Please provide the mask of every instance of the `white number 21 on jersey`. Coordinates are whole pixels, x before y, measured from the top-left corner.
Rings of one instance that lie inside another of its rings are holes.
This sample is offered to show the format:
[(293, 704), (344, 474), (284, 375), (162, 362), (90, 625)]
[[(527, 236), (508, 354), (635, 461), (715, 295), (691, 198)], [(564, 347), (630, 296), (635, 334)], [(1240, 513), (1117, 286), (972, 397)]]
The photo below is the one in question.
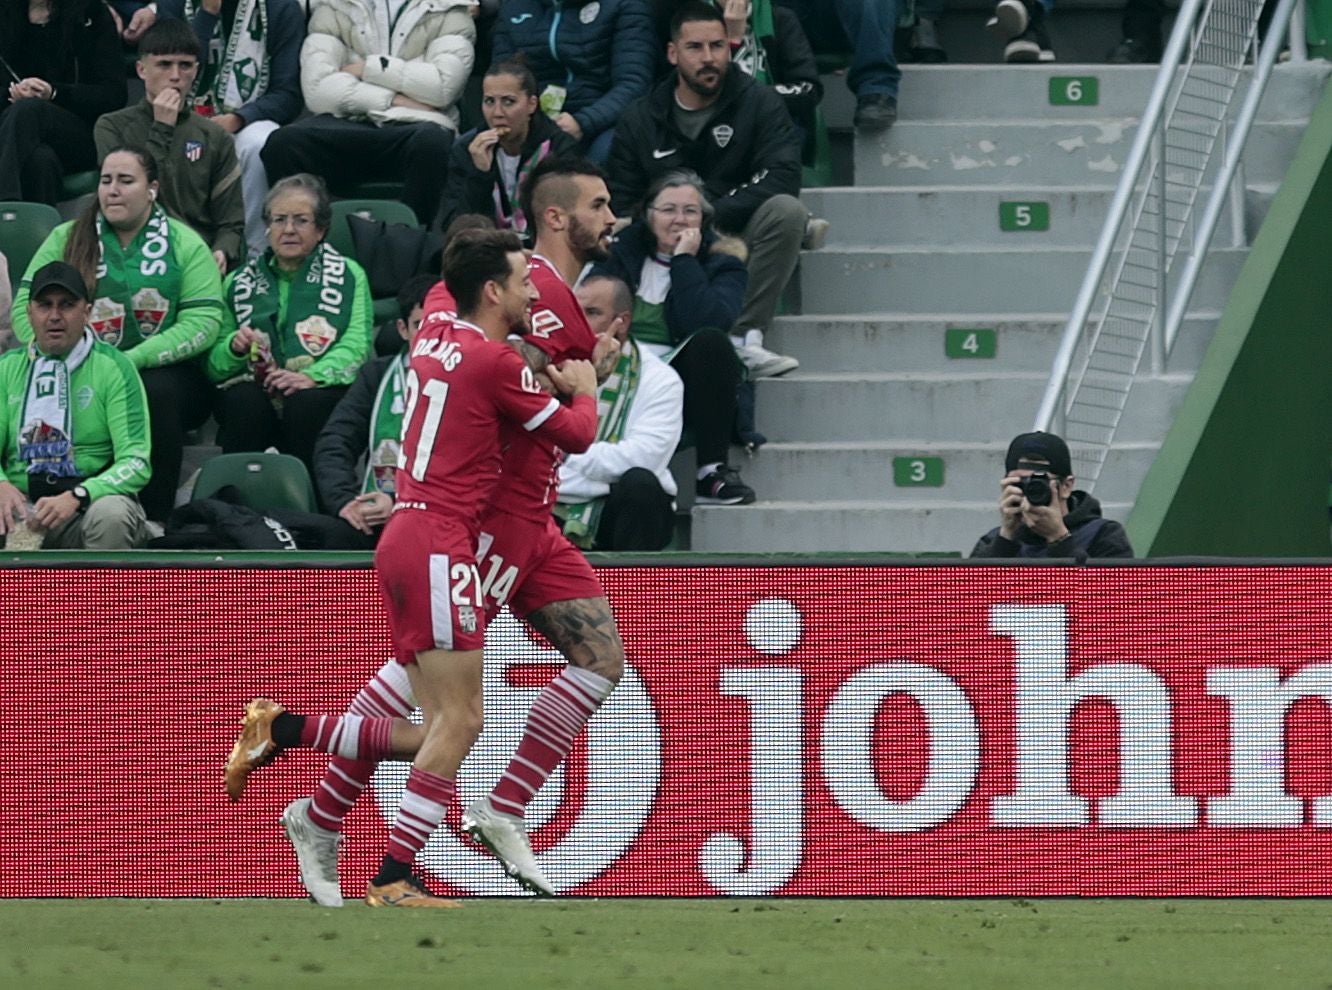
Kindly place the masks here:
[(409, 451), (406, 441), (399, 452), (398, 468), (408, 470), (413, 479), (423, 481), (442, 418), (450, 384), (439, 379), (429, 379), (422, 390), (416, 371), (409, 369), (405, 382), (406, 400), (403, 435), (405, 441), (411, 436), (411, 429), (419, 398), (424, 395), (427, 402), (414, 451)]

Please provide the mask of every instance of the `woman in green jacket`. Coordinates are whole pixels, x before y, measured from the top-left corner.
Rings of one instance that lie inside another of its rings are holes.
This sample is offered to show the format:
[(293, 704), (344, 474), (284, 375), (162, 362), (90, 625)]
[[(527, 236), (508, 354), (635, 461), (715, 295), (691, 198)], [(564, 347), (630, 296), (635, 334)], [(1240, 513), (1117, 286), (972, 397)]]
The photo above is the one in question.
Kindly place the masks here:
[(301, 172), (276, 182), (266, 198), (263, 212), (270, 248), (228, 277), (224, 289), (226, 309), (222, 334), (209, 353), (208, 374), (220, 386), (216, 412), (219, 424), (218, 441), (224, 452), (263, 450), (271, 445), (300, 458), (313, 473), (313, 450), (320, 430), (372, 351), (373, 304), (365, 270), (324, 241), (331, 221), (331, 202), (322, 179)]
[(199, 360), (217, 340), (224, 314), (220, 278), (207, 244), (184, 222), (169, 216), (157, 202), (158, 186), (156, 165), (145, 149), (126, 147), (110, 150), (103, 159), (97, 197), (79, 218), (56, 227), (33, 257), (13, 302), (13, 330), (25, 344), (34, 338), (26, 313), (32, 274), (49, 262), (62, 259), (78, 269), (95, 292), (89, 323), (99, 338), (123, 351), (139, 371), (146, 391), (151, 425), (151, 479), (139, 494), (148, 518), (161, 524), (171, 512), (180, 478), (185, 432), (202, 424), (212, 411), (212, 392)]

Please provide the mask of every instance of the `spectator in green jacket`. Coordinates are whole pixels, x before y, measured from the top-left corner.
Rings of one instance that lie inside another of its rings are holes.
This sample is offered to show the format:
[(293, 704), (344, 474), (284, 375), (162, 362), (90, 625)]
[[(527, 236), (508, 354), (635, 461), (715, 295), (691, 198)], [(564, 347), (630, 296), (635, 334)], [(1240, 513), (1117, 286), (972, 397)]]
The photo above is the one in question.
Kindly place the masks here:
[(333, 214), (329, 194), (322, 179), (305, 172), (275, 182), (263, 206), (270, 248), (228, 277), (224, 290), (227, 307), (222, 335), (208, 356), (208, 375), (221, 384), (216, 411), (219, 423), (218, 442), (225, 453), (260, 450), (273, 446), (300, 458), (313, 473), (314, 446), (321, 429), (371, 353), (373, 302), (365, 270), (324, 241)]
[(0, 543), (21, 525), (42, 536), (42, 548), (120, 550), (141, 546), (148, 538), (145, 515), (136, 496), (149, 477), (149, 428), (145, 390), (132, 362), (111, 345), (101, 342), (87, 326), (92, 298), (80, 273), (66, 262), (52, 261), (37, 269), (28, 284), (27, 320), (35, 335), (32, 345), (6, 353), (0, 360), (0, 390), (11, 397), (0, 420)]
[(51, 261), (62, 260), (74, 266), (94, 290), (90, 324), (98, 338), (122, 351), (141, 375), (148, 399), (152, 432), (152, 478), (140, 494), (149, 519), (163, 524), (172, 509), (179, 479), (186, 431), (200, 426), (212, 411), (211, 389), (196, 358), (207, 353), (217, 337), (223, 317), (220, 276), (205, 242), (186, 224), (167, 215), (159, 201), (157, 172), (153, 157), (141, 147), (112, 150), (103, 160), (96, 199), (78, 219), (56, 227), (35, 254), (15, 296), (12, 313), (15, 333), (23, 344), (32, 342), (35, 333), (27, 314), (33, 273)]

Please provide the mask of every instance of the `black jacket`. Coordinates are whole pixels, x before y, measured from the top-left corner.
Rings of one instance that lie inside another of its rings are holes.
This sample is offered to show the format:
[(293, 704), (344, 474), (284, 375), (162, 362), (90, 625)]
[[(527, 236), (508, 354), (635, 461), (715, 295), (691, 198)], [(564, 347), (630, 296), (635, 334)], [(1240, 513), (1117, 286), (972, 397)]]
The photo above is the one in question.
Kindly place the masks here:
[[(54, 36), (55, 28), (41, 29), (27, 24), (27, 4), (14, 2), (0, 21), (0, 53), (20, 77), (36, 76), (55, 87), (54, 103), (76, 114), (91, 127), (100, 115), (123, 108), (127, 98), (125, 67), (120, 43), (110, 12), (100, 0), (66, 0), (86, 8), (67, 41)], [(7, 101), (0, 97), (0, 111), (7, 106)], [(41, 39), (41, 48), (34, 47), (36, 39)]]
[[(486, 171), (477, 170), (468, 148), (481, 129), (474, 128), (455, 139), (449, 155), (446, 188), (443, 196), (442, 223), (444, 228), (461, 213), (479, 213), (499, 221), (496, 215), (495, 193), (498, 189), (505, 220), (511, 220), (517, 204), (510, 204), (503, 192), (497, 153), (493, 156), (490, 169)], [(545, 114), (538, 111), (533, 116), (527, 137), (520, 151), (519, 173), (535, 156), (538, 161), (550, 154), (558, 155), (576, 150), (578, 141), (554, 124)], [(511, 221), (503, 225), (510, 229)]]
[(774, 33), (758, 39), (765, 52), (773, 85), (782, 97), (793, 120), (807, 129), (813, 128), (815, 111), (821, 100), (823, 91), (813, 50), (795, 13), (787, 8), (776, 6), (772, 8)]
[(360, 468), (369, 452), (369, 434), (375, 401), (382, 379), (399, 355), (376, 357), (363, 365), (354, 381), (340, 400), (319, 434), (313, 454), (314, 479), (322, 504), (328, 513), (335, 515), (349, 502), (361, 493), (363, 478)]
[[(716, 250), (717, 234), (707, 231), (697, 255), (678, 254), (671, 259), (671, 285), (664, 304), (666, 322), (673, 341), (678, 343), (697, 331), (707, 327), (728, 333), (740, 314), (746, 290), (748, 274), (744, 261), (729, 252)], [(640, 220), (621, 233), (613, 245), (610, 257), (593, 268), (593, 275), (610, 275), (624, 280), (633, 292), (637, 291), (644, 263), (656, 247), (656, 240), (645, 222)]]
[(715, 223), (719, 230), (738, 234), (760, 205), (777, 194), (799, 195), (801, 178), (799, 139), (781, 97), (773, 89), (734, 69), (728, 71), (712, 118), (695, 141), (689, 141), (675, 127), (672, 110), (677, 79), (675, 72), (629, 108), (618, 123), (607, 168), (615, 213), (623, 217), (634, 214), (654, 178), (671, 169), (691, 168), (703, 178), (710, 202), (716, 207)]
[(1126, 532), (1120, 523), (1102, 518), (1099, 501), (1084, 491), (1073, 491), (1068, 500), (1069, 511), (1063, 519), (1070, 535), (1050, 545), (1041, 538), (1021, 528), (1016, 541), (1002, 537), (997, 527), (981, 537), (969, 556), (973, 558), (1072, 558), (1080, 561), (1089, 558), (1132, 558), (1134, 554)]

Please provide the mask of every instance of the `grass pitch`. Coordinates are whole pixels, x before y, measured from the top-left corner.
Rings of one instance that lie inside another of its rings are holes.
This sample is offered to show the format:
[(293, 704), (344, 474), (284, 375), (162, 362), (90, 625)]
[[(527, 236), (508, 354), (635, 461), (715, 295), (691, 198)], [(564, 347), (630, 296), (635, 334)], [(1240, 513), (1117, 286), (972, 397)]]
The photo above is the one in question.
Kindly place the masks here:
[(709, 900), (471, 899), (457, 911), (371, 910), (355, 902), (337, 911), (294, 900), (0, 900), (0, 986), (20, 988), (265, 988), (412, 987), (683, 988), (863, 987), (1044, 990), (1048, 988), (1332, 988), (1332, 903), (1312, 900), (866, 900), (721, 898)]

